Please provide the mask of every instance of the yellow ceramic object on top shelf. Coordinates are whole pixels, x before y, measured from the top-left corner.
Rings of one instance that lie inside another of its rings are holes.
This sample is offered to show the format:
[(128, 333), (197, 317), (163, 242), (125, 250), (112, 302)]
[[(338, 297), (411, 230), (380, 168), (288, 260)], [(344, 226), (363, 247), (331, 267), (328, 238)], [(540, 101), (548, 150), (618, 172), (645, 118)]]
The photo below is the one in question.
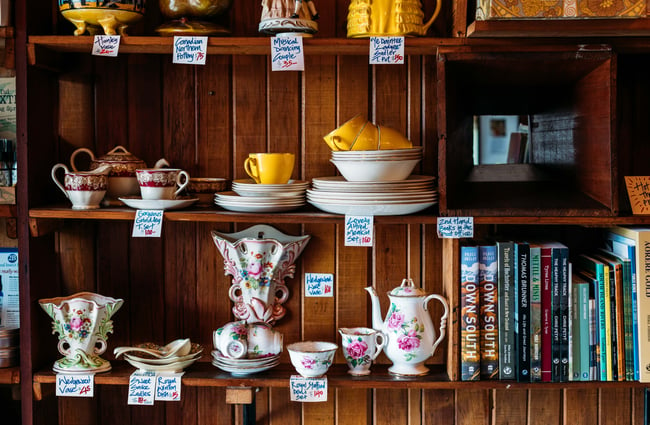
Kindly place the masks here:
[(363, 115), (359, 114), (349, 120), (325, 136), (324, 140), (333, 151), (350, 151), (400, 149), (412, 148), (412, 142), (405, 137), (398, 131), (389, 127), (374, 124), (367, 120)]
[(352, 38), (364, 38), (374, 36), (424, 36), (440, 12), (441, 0), (436, 0), (436, 5), (434, 13), (428, 21), (424, 24), (424, 14), (421, 8), (420, 0), (352, 0), (349, 6), (349, 11), (347, 19), (347, 37)]
[(59, 9), (64, 18), (73, 23), (76, 28), (73, 35), (82, 35), (87, 32), (93, 35), (100, 34), (100, 30), (103, 29), (105, 35), (125, 35), (125, 30), (128, 26), (142, 19), (145, 12), (145, 0), (118, 0), (102, 1), (58, 0)]

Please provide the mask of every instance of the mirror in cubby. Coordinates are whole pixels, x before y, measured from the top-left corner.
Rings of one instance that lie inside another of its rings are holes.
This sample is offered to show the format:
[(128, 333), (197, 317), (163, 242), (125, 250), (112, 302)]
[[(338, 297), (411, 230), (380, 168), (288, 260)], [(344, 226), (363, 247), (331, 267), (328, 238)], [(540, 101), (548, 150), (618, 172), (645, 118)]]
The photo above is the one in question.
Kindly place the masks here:
[[(440, 214), (459, 215), (611, 216), (617, 214), (618, 204), (614, 158), (615, 147), (614, 136), (616, 58), (608, 48), (583, 53), (578, 47), (554, 46), (527, 52), (511, 51), (485, 52), (462, 48), (441, 48), (438, 56), (439, 136)], [(512, 161), (485, 164), (475, 160), (474, 135), (480, 119), (493, 120), (498, 134), (508, 133), (498, 121), (516, 120), (516, 131), (526, 134), (528, 149), (526, 161), (521, 155)]]

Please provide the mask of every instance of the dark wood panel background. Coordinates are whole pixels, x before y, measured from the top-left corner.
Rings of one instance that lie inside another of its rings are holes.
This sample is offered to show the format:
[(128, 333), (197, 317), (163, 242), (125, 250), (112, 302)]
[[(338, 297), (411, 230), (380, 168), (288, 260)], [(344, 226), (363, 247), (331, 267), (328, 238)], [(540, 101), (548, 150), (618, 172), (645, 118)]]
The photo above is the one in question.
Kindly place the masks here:
[[(404, 66), (368, 66), (366, 57), (332, 56), (307, 56), (305, 73), (271, 72), (268, 56), (209, 56), (206, 66), (173, 65), (168, 56), (140, 55), (90, 59), (87, 55), (69, 55), (78, 68), (57, 76), (30, 69), (30, 152), (22, 176), (29, 171), (30, 205), (35, 206), (63, 198), (49, 178), (49, 169), (57, 162), (69, 163), (70, 154), (78, 147), (90, 147), (98, 156), (121, 144), (151, 165), (161, 156), (195, 176), (246, 177), (241, 164), (249, 152), (294, 152), (297, 157), (293, 178), (303, 179), (336, 174), (322, 136), (359, 112), (377, 122), (400, 130), (426, 151), (418, 173), (436, 175), (438, 157), (436, 72), (435, 57), (409, 57)], [(223, 274), (223, 261), (211, 239), (210, 231), (239, 231), (249, 225), (193, 223), (165, 223), (162, 239), (132, 239), (130, 223), (68, 221), (55, 236), (30, 241), (31, 262), (29, 304), (23, 310), (32, 317), (32, 339), (22, 346), (32, 351), (32, 369), (49, 368), (56, 357), (56, 337), (49, 333), (50, 321), (37, 305), (37, 299), (88, 290), (126, 300), (114, 317), (115, 331), (109, 338), (109, 353), (115, 346), (146, 341), (163, 342), (185, 336), (210, 348), (212, 331), (233, 318), (227, 293), (231, 278)], [(626, 389), (588, 390), (534, 389), (485, 390), (479, 387), (469, 390), (332, 390), (328, 403), (302, 404), (289, 401), (288, 389), (263, 389), (256, 394), (257, 422), (263, 424), (525, 424), (642, 424), (643, 391)], [(304, 339), (338, 340), (338, 327), (370, 325), (369, 299), (363, 287), (374, 284), (381, 295), (408, 276), (429, 292), (442, 293), (456, 283), (443, 281), (456, 274), (443, 272), (442, 245), (432, 225), (378, 225), (373, 249), (344, 247), (341, 226), (296, 223), (275, 226), (289, 234), (309, 234), (313, 237), (299, 260), (296, 276), (287, 282), (292, 294), (286, 305), (288, 313), (275, 327), (285, 334), (285, 344)], [(93, 400), (53, 400), (52, 396), (33, 404), (35, 423), (59, 424), (232, 424), (241, 416), (237, 409), (225, 404), (225, 390), (218, 388), (184, 388), (182, 403), (159, 403), (154, 407), (127, 407), (125, 387), (102, 386)], [(260, 9), (258, 0), (237, 0), (226, 18), (235, 36), (255, 36)], [(642, 72), (648, 60), (634, 58), (621, 61), (622, 75), (632, 77), (622, 88), (647, 112), (650, 90)], [(344, 37), (348, 0), (319, 1), (321, 37)], [(334, 273), (336, 282), (334, 298), (304, 298), (302, 288), (304, 272)], [(631, 114), (617, 122), (622, 144), (647, 131), (644, 115), (628, 103), (619, 108)], [(458, 339), (452, 316), (448, 336), (430, 363), (456, 365), (457, 359), (447, 357), (446, 345)], [(71, 33), (70, 25), (52, 15), (52, 32), (45, 25), (31, 29), (32, 33)], [(448, 35), (451, 5), (446, 3), (431, 35)], [(139, 32), (149, 34), (160, 18), (153, 5)], [(639, 156), (629, 155), (626, 169), (647, 170)], [(433, 2), (424, 1), (425, 15), (433, 11)], [(386, 313), (387, 299), (382, 295), (382, 316)], [(432, 303), (435, 318), (441, 314), (440, 307)], [(335, 362), (344, 363), (339, 351)], [(383, 354), (377, 361), (389, 362)]]

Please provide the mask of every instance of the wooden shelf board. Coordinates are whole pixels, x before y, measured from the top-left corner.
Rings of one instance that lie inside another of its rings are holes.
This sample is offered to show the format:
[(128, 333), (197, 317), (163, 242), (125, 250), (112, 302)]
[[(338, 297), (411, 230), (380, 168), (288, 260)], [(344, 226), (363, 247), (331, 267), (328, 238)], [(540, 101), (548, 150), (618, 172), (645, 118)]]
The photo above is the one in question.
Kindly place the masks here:
[[(323, 223), (342, 224), (345, 216), (322, 212), (310, 206), (306, 206), (296, 211), (277, 213), (244, 213), (227, 211), (215, 208), (208, 208), (193, 210), (165, 211), (163, 220), (172, 221), (246, 223), (256, 223), (260, 222), (275, 223)], [(544, 216), (516, 215), (510, 216), (486, 215), (484, 216), (474, 216), (474, 224), (521, 224), (544, 225), (578, 225), (599, 227), (613, 225), (637, 225), (650, 223), (650, 216), (622, 216), (618, 217), (600, 216)], [(110, 220), (132, 221), (135, 216), (135, 210), (128, 208), (113, 207), (86, 211), (73, 210), (67, 206), (55, 206), (34, 208), (30, 210), (29, 215), (32, 226), (37, 230), (41, 223), (45, 224), (54, 221), (70, 219), (95, 220)], [(410, 215), (392, 216), (378, 216), (373, 219), (376, 224), (436, 224), (438, 215), (435, 207), (420, 213)], [(448, 215), (472, 215), (470, 210), (460, 210), (455, 214)], [(48, 228), (56, 229), (49, 224)]]
[(646, 36), (650, 35), (650, 19), (643, 18), (635, 19), (620, 18), (622, 19), (596, 18), (592, 19), (510, 19), (479, 21), (474, 21), (467, 28), (467, 37), (600, 37), (617, 37)]
[(14, 204), (0, 204), (0, 217), (7, 218), (14, 218), (17, 216), (16, 211), (16, 205)]
[[(338, 364), (332, 366), (327, 374), (329, 386), (335, 388), (428, 389), (490, 389), (561, 388), (611, 388), (644, 387), (644, 384), (637, 382), (574, 382), (552, 383), (522, 383), (511, 381), (449, 381), (441, 366), (429, 366), (432, 370), (429, 375), (418, 377), (399, 377), (389, 374), (387, 365), (373, 365), (371, 374), (363, 377), (354, 377), (348, 374), (346, 365)], [(270, 370), (246, 376), (236, 376), (218, 369), (210, 363), (205, 361), (196, 363), (187, 369), (182, 379), (184, 385), (192, 387), (265, 387), (288, 388), (291, 375), (297, 374), (292, 364), (282, 364)], [(124, 362), (112, 361), (113, 367), (112, 371), (95, 375), (94, 381), (96, 385), (128, 385), (129, 377), (136, 369)], [(49, 370), (36, 373), (33, 378), (35, 384), (55, 384), (56, 374)]]
[(20, 366), (13, 366), (15, 367), (0, 368), (0, 385), (4, 385), (19, 384), (20, 382)]

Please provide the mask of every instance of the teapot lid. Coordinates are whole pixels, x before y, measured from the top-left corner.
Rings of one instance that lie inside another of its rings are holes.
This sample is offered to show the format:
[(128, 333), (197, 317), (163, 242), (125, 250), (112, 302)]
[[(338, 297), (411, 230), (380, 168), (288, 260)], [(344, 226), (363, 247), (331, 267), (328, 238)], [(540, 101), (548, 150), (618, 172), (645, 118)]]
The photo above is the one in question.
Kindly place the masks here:
[(120, 145), (118, 145), (113, 149), (106, 154), (102, 156), (97, 160), (102, 161), (108, 161), (131, 162), (142, 162), (142, 160), (138, 158), (134, 155), (130, 153), (127, 149)]
[(421, 288), (415, 287), (413, 280), (409, 277), (408, 279), (404, 278), (400, 286), (396, 287), (388, 293), (390, 295), (403, 296), (423, 296), (427, 295), (425, 291)]

